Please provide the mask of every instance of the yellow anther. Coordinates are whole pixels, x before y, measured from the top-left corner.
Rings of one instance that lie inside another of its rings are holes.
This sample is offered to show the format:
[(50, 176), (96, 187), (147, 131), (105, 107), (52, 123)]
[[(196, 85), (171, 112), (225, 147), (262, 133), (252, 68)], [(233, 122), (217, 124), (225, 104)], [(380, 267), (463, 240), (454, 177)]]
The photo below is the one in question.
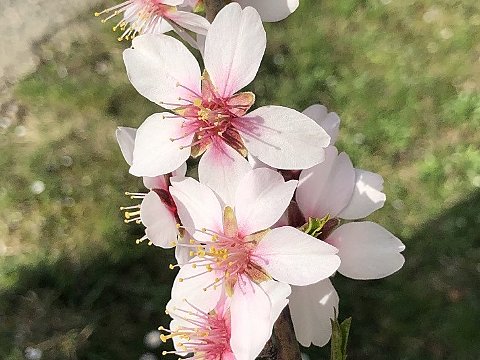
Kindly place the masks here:
[(199, 107), (202, 105), (202, 99), (198, 98), (196, 98), (195, 100), (194, 98), (193, 104), (194, 106)]
[(192, 264), (192, 268), (196, 269), (197, 268), (197, 264)]
[(174, 269), (174, 265), (173, 264), (169, 264), (169, 269), (172, 270)]
[(193, 245), (194, 243), (195, 245), (195, 240), (194, 239), (190, 239), (189, 242), (189, 243)]
[(184, 280), (184, 278), (179, 278), (179, 282), (183, 282)]

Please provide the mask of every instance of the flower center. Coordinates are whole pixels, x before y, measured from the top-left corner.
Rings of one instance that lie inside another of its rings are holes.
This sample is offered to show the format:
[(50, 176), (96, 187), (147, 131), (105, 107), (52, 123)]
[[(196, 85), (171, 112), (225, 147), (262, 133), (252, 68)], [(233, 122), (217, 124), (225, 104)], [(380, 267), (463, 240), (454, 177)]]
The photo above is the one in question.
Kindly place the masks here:
[[(258, 283), (271, 279), (264, 269), (259, 264), (268, 262), (254, 253), (254, 250), (259, 241), (264, 237), (268, 230), (261, 231), (257, 233), (245, 236), (241, 236), (238, 231), (235, 215), (232, 208), (226, 207), (224, 211), (224, 227), (223, 232), (218, 232), (206, 229), (201, 229), (200, 232), (209, 236), (209, 240), (201, 240), (191, 239), (189, 244), (178, 246), (187, 246), (193, 248), (190, 252), (190, 257), (196, 257), (195, 260), (191, 260), (183, 266), (203, 267), (204, 271), (189, 278), (179, 278), (180, 282), (194, 278), (205, 274), (214, 271), (219, 275), (213, 282), (203, 289), (204, 291), (224, 285), (228, 295), (232, 295), (234, 286), (240, 281), (239, 287), (247, 285), (246, 280), (252, 281)], [(173, 264), (169, 268), (174, 268)]]
[(191, 99), (179, 99), (188, 103), (175, 108), (174, 112), (185, 119), (183, 127), (185, 129), (183, 138), (194, 133), (194, 140), (191, 145), (192, 149), (192, 156), (196, 157), (202, 154), (212, 142), (219, 140), (226, 143), (244, 156), (246, 156), (246, 149), (240, 136), (235, 127), (235, 120), (245, 114), (254, 102), (254, 95), (251, 93), (238, 93), (228, 98), (224, 98), (220, 96), (209, 78), (208, 73), (204, 72), (202, 79), (202, 93), (198, 94), (192, 90), (182, 85), (177, 85), (190, 92)]
[(176, 351), (164, 351), (162, 355), (173, 354), (184, 356), (193, 353), (194, 355), (188, 359), (201, 360), (220, 359), (225, 352), (231, 352), (229, 341), (230, 341), (229, 313), (221, 309), (214, 310), (209, 313), (204, 312), (185, 300), (192, 310), (174, 308), (175, 314), (171, 314), (174, 318), (179, 319), (182, 325), (177, 325), (170, 330), (160, 326), (159, 330), (165, 333), (160, 336), (163, 343), (171, 339), (176, 342)]

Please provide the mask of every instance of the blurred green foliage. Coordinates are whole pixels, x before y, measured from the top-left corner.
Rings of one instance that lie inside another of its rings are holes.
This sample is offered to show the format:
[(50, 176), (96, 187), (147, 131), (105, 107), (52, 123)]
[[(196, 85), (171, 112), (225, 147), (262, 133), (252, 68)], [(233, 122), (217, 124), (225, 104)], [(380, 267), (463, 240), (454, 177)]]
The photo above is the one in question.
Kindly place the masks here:
[[(321, 103), (340, 114), (343, 127), (337, 147), (349, 153), (356, 166), (378, 172), (386, 178), (387, 205), (372, 217), (406, 242), (406, 268), (386, 280), (357, 282), (337, 276), (333, 279), (341, 298), (340, 318), (353, 317), (348, 358), (357, 359), (478, 359), (480, 355), (480, 336), (476, 326), (480, 317), (480, 218), (479, 214), (480, 160), (480, 61), (480, 4), (473, 0), (396, 0), (302, 0), (300, 9), (286, 21), (268, 25), (268, 49), (257, 79), (248, 87), (257, 94), (257, 105), (280, 104), (301, 110), (314, 103)], [(134, 243), (143, 230), (138, 226), (123, 224), (118, 207), (133, 202), (122, 195), (125, 190), (142, 190), (141, 182), (130, 175), (113, 138), (116, 125), (136, 126), (159, 108), (140, 96), (128, 82), (121, 59), (123, 45), (95, 19), (86, 15), (37, 47), (41, 63), (38, 70), (16, 86), (13, 99), (1, 106), (0, 177), (0, 359), (23, 359), (26, 347), (40, 348), (46, 359), (139, 359), (145, 352), (160, 355), (162, 349), (148, 349), (143, 340), (146, 333), (169, 321), (163, 312), (173, 275), (166, 265), (173, 260), (170, 252)], [(311, 360), (328, 358), (329, 349), (310, 349)]]

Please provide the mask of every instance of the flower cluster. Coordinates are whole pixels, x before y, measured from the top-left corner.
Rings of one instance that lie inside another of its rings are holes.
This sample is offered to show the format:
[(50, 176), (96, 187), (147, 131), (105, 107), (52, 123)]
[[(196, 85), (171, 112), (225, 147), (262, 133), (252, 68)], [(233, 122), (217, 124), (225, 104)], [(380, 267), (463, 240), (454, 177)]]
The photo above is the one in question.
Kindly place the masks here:
[[(297, 9), (298, 0), (239, 0), (224, 7), (211, 24), (195, 12), (202, 8), (201, 1), (163, 0), (129, 0), (103, 12), (111, 17), (123, 12), (123, 19), (116, 25), (124, 30), (122, 37), (133, 37), (132, 46), (123, 53), (129, 79), (138, 92), (167, 111), (149, 116), (138, 129), (120, 127), (117, 131), (117, 138), (132, 175), (142, 177), (148, 193), (126, 193), (141, 204), (123, 208), (126, 222), (143, 223), (146, 235), (139, 240), (164, 248), (175, 248), (178, 263), (169, 267), (178, 270), (166, 312), (173, 318), (168, 328), (161, 327), (163, 341), (173, 340), (175, 354), (199, 360), (254, 360), (271, 336), (273, 325), (285, 306), (289, 305), (297, 339), (304, 346), (325, 345), (331, 336), (330, 321), (338, 311), (338, 296), (329, 279), (337, 272), (354, 279), (377, 279), (395, 273), (404, 263), (402, 242), (378, 224), (367, 221), (359, 221), (384, 205), (383, 177), (368, 171), (354, 168), (347, 154), (338, 152), (335, 144), (341, 120), (322, 105), (313, 105), (302, 113), (289, 108), (275, 105), (250, 110), (255, 101), (255, 93), (241, 91), (255, 79), (266, 47), (266, 35), (261, 21), (278, 21)], [(172, 27), (184, 38), (182, 28), (205, 36), (202, 47), (203, 71), (191, 51), (180, 41), (164, 34)], [(186, 175), (188, 158), (198, 158), (198, 180)]]

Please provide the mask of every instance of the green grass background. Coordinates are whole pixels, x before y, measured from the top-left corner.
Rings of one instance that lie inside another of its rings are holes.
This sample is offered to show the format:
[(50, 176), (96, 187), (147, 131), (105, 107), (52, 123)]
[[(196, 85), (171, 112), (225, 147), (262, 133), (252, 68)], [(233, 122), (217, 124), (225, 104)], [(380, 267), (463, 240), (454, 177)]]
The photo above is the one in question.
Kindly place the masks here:
[[(384, 175), (387, 205), (371, 217), (402, 239), (407, 246), (405, 268), (385, 280), (358, 282), (337, 276), (333, 279), (341, 298), (340, 318), (353, 317), (349, 355), (351, 359), (480, 359), (480, 138), (480, 2), (473, 0), (359, 0), (301, 0), (301, 8), (285, 22), (267, 25), (268, 47), (259, 74), (249, 88), (257, 94), (257, 105), (280, 104), (301, 110), (317, 102), (338, 113), (343, 121), (338, 147), (349, 153), (355, 165)], [(168, 321), (163, 312), (173, 275), (166, 265), (173, 260), (170, 252), (134, 242), (142, 234), (141, 226), (123, 224), (119, 206), (133, 203), (121, 194), (126, 190), (142, 190), (141, 182), (129, 174), (113, 137), (116, 125), (137, 126), (150, 114), (160, 109), (137, 94), (126, 78), (121, 56), (125, 43), (119, 44), (107, 27), (86, 13), (64, 30), (39, 44), (36, 51), (41, 61), (38, 70), (14, 87), (14, 97), (0, 108), (0, 359), (22, 359), (28, 346), (43, 350), (43, 359), (138, 359), (147, 352), (159, 356), (163, 349), (148, 349), (143, 340), (146, 333)], [(328, 359), (328, 348), (307, 350), (313, 360)], [(46, 186), (39, 195), (31, 190), (39, 180)]]

